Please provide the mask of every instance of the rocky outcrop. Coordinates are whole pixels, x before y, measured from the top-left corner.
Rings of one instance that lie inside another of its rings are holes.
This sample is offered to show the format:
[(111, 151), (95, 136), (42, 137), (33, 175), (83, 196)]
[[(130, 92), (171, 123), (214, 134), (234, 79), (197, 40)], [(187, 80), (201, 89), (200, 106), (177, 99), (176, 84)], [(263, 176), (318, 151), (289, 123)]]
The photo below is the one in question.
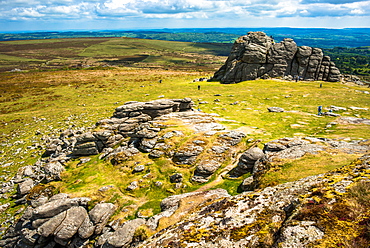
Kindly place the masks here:
[(56, 246), (69, 247), (78, 247), (73, 245), (75, 243), (84, 243), (88, 242), (89, 238), (101, 234), (110, 217), (114, 212), (116, 208), (112, 203), (102, 203), (98, 204), (88, 212), (88, 208), (89, 198), (71, 198), (65, 194), (58, 194), (49, 199), (45, 199), (43, 204), (28, 207), (23, 215), (13, 227), (5, 234), (0, 242), (0, 247), (52, 247)]
[(305, 46), (298, 47), (292, 39), (288, 38), (279, 43), (275, 43), (273, 39), (262, 32), (249, 32), (249, 34), (238, 38), (235, 42), (228, 58), (224, 65), (215, 73), (212, 79), (226, 83), (236, 83), (248, 80), (253, 80), (259, 78), (277, 78), (290, 77), (290, 79), (311, 80), (318, 80), (335, 82), (340, 80), (340, 72), (335, 66), (334, 62), (331, 61), (329, 56), (324, 56), (322, 50), (318, 48), (313, 48)]
[[(43, 155), (44, 159), (38, 161), (35, 165), (23, 167), (18, 172), (17, 179), (21, 183), (18, 187), (18, 192), (19, 198), (27, 194), (32, 186), (42, 183), (46, 183), (62, 179), (60, 175), (64, 170), (64, 165), (73, 158), (101, 154), (100, 157), (111, 160), (114, 165), (128, 159), (141, 151), (150, 153), (157, 143), (157, 138), (158, 132), (162, 129), (154, 127), (150, 122), (155, 118), (167, 113), (171, 113), (177, 111), (188, 111), (192, 109), (193, 102), (188, 98), (182, 99), (164, 99), (148, 102), (129, 102), (117, 108), (111, 118), (98, 121), (92, 131), (67, 129), (61, 133), (59, 137), (48, 138), (46, 151)], [(21, 178), (29, 178), (24, 183)], [(120, 144), (118, 148), (114, 149), (112, 148)]]
[[(142, 240), (135, 236), (137, 228), (144, 225), (151, 229), (155, 229), (162, 218), (172, 216), (176, 211), (182, 199), (197, 199), (194, 205), (206, 200), (228, 195), (225, 190), (218, 190), (207, 192), (197, 192), (168, 198), (163, 201), (163, 212), (150, 218), (148, 225), (144, 219), (137, 219), (120, 224), (115, 223), (107, 224), (116, 207), (109, 203), (99, 203), (91, 209), (87, 207), (88, 198), (71, 198), (63, 193), (52, 197), (51, 190), (41, 184), (61, 180), (61, 175), (67, 162), (72, 159), (80, 160), (77, 166), (82, 166), (92, 160), (86, 156), (101, 154), (98, 158), (110, 161), (113, 165), (118, 165), (130, 159), (140, 152), (149, 153), (151, 158), (155, 159), (155, 151), (158, 157), (164, 156), (176, 166), (189, 166), (195, 169), (193, 181), (206, 182), (228, 157), (234, 157), (238, 147), (245, 135), (241, 133), (227, 130), (223, 125), (217, 123), (214, 116), (197, 111), (191, 111), (192, 101), (186, 98), (181, 100), (162, 100), (145, 103), (131, 102), (117, 108), (111, 118), (103, 120), (97, 122), (96, 126), (87, 130), (75, 130), (69, 129), (61, 132), (59, 138), (53, 137), (48, 139), (49, 143), (42, 159), (31, 165), (20, 168), (15, 178), (10, 181), (9, 185), (4, 183), (1, 192), (8, 192), (17, 187), (16, 204), (30, 204), (29, 208), (19, 221), (10, 228), (1, 242), (1, 247), (55, 247), (83, 247), (92, 240), (96, 240), (95, 247), (129, 247)], [(176, 122), (181, 121), (194, 131), (194, 139), (190, 139), (181, 145), (176, 144), (170, 139), (188, 139), (182, 131), (173, 130), (168, 131), (166, 123), (169, 119)], [(175, 173), (169, 179), (175, 188), (186, 188), (186, 183), (180, 173)], [(132, 192), (143, 186), (140, 179), (129, 183), (125, 190)], [(145, 170), (150, 171), (146, 166), (136, 164), (132, 169), (132, 173), (140, 173)], [(211, 152), (207, 151), (209, 143), (204, 136), (217, 141), (210, 147)], [(214, 164), (209, 163), (210, 155), (214, 156)]]
[(273, 187), (268, 187), (260, 191), (246, 192), (236, 196), (220, 198), (202, 205), (195, 211), (189, 214), (187, 218), (161, 231), (144, 242), (140, 247), (235, 247), (322, 247), (351, 246), (361, 242), (361, 232), (364, 236), (368, 227), (362, 224), (351, 225), (355, 223), (368, 223), (368, 218), (345, 200), (358, 201), (358, 207), (365, 209), (368, 203), (360, 204), (362, 196), (355, 196), (359, 186), (363, 191), (370, 183), (367, 178), (363, 176), (370, 167), (370, 155), (366, 155), (357, 161), (341, 169), (321, 175), (304, 178), (297, 181), (283, 184)]

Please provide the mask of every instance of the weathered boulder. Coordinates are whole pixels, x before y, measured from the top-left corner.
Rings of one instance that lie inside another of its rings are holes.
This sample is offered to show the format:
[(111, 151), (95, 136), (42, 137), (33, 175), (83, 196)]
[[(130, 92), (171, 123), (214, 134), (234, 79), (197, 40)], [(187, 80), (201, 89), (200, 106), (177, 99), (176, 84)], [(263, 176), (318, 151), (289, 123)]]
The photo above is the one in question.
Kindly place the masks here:
[(143, 165), (138, 165), (134, 167), (133, 172), (134, 173), (136, 173), (141, 172), (145, 170), (145, 166)]
[(190, 165), (194, 164), (196, 160), (198, 155), (202, 153), (204, 149), (202, 146), (194, 145), (193, 146), (192, 144), (179, 150), (175, 153), (173, 157), (173, 161), (178, 164)]
[(45, 178), (46, 182), (57, 181), (61, 180), (61, 175), (60, 175), (65, 169), (63, 165), (59, 162), (58, 161), (54, 161), (54, 162), (47, 163), (43, 168), (45, 173)]
[(29, 193), (31, 193), (30, 192), (34, 185), (34, 181), (31, 179), (29, 178), (18, 184), (17, 189), (17, 193), (19, 197), (21, 197)]
[(101, 234), (103, 229), (107, 227), (107, 223), (109, 219), (114, 212), (116, 208), (112, 203), (98, 203), (88, 214), (87, 205), (90, 200), (89, 198), (71, 198), (66, 194), (57, 194), (52, 197), (45, 203), (37, 207), (28, 207), (22, 216), (8, 231), (4, 236), (4, 240), (0, 241), (0, 247), (56, 247), (86, 247), (86, 242), (91, 238)]
[(253, 80), (262, 77), (277, 77), (292, 76), (292, 78), (299, 78), (305, 80), (320, 80), (334, 82), (340, 80), (340, 73), (328, 56), (324, 56), (322, 50), (318, 48), (313, 48), (305, 46), (297, 47), (296, 43), (288, 37), (279, 43), (275, 43), (273, 39), (262, 32), (249, 32), (248, 35), (239, 37), (235, 42), (228, 58), (224, 65), (214, 74), (213, 80), (217, 80), (226, 83), (235, 83), (247, 80)]
[(214, 173), (215, 173), (218, 168), (222, 165), (223, 159), (215, 158), (213, 159), (208, 159), (200, 161), (194, 173), (194, 175), (191, 179), (191, 180), (196, 182), (203, 183), (208, 181), (210, 176)]
[(251, 148), (242, 154), (240, 158), (238, 163), (238, 167), (243, 170), (249, 170), (253, 169), (254, 166), (257, 161), (261, 159), (265, 156), (264, 152), (259, 148), (258, 147), (255, 147)]
[(279, 247), (307, 247), (315, 241), (319, 239), (323, 238), (325, 233), (315, 226), (316, 223), (311, 221), (302, 221), (295, 224), (297, 225), (284, 227), (281, 231), (281, 234), (277, 242), (279, 245)]
[(57, 226), (57, 227), (54, 231), (54, 238), (55, 242), (62, 245), (66, 245), (73, 236), (75, 235), (87, 216), (87, 212), (84, 207), (79, 206), (77, 207), (73, 207), (67, 210), (64, 218), (61, 224)]
[(241, 142), (244, 137), (246, 137), (246, 135), (244, 133), (235, 131), (230, 131), (220, 135), (220, 138), (224, 141), (219, 141), (222, 145), (222, 143), (227, 145), (234, 146), (235, 146)]
[(155, 118), (155, 117), (173, 112), (184, 111), (190, 110), (193, 104), (190, 98), (185, 98), (183, 99), (171, 99), (173, 100), (165, 99), (161, 99), (149, 102), (129, 102), (117, 108), (113, 116), (114, 118), (134, 117), (143, 114), (150, 116), (151, 118)]
[(245, 178), (242, 183), (241, 183), (239, 187), (240, 191), (244, 192), (245, 191), (252, 191), (254, 190), (256, 185), (256, 181), (254, 180), (253, 176), (252, 176)]
[(54, 216), (72, 207), (79, 206), (81, 202), (81, 200), (84, 201), (89, 201), (89, 199), (73, 198), (64, 198), (60, 199), (54, 200), (49, 200), (49, 202), (34, 209), (33, 212), (33, 216), (31, 216), (35, 219), (45, 218), (49, 218)]
[(132, 181), (126, 189), (128, 191), (132, 191), (139, 187), (139, 185), (137, 181), (133, 181), (133, 183)]
[(95, 234), (100, 234), (107, 223), (109, 219), (116, 209), (115, 205), (111, 203), (98, 203), (100, 204), (95, 205), (93, 209), (89, 212), (89, 216), (94, 226), (96, 226), (95, 230)]
[(170, 182), (173, 183), (178, 183), (182, 182), (183, 178), (183, 175), (180, 173), (176, 173), (170, 176)]
[(285, 112), (285, 110), (283, 108), (279, 107), (269, 107), (268, 110), (270, 112)]
[(51, 155), (61, 151), (64, 144), (62, 140), (58, 139), (53, 139), (48, 142), (50, 143), (48, 143), (44, 153), (43, 152), (43, 157), (47, 157)]
[(145, 224), (147, 222), (143, 219), (136, 219), (125, 222), (121, 227), (120, 227), (109, 237), (107, 239), (103, 247), (110, 247), (114, 248), (127, 247), (132, 241), (134, 235), (137, 228)]

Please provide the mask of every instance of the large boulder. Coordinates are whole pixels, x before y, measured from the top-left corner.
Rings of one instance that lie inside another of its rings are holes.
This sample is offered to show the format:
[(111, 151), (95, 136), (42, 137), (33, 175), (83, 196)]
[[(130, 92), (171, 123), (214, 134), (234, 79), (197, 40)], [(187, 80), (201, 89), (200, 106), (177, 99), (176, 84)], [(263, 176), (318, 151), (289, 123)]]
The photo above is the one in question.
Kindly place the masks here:
[(264, 152), (259, 148), (257, 147), (253, 147), (242, 154), (240, 158), (237, 166), (244, 170), (249, 170), (253, 169), (254, 166), (257, 161), (265, 156)]
[(191, 98), (186, 98), (182, 99), (161, 99), (149, 102), (128, 102), (118, 108), (117, 107), (113, 117), (117, 118), (132, 117), (139, 116), (143, 114), (147, 115), (153, 118), (166, 114), (173, 112), (186, 111), (191, 110), (193, 104)]
[(305, 46), (298, 47), (293, 39), (287, 38), (279, 43), (275, 43), (273, 39), (262, 32), (249, 32), (248, 34), (237, 39), (234, 44), (226, 62), (214, 75), (213, 80), (217, 80), (226, 83), (235, 83), (247, 80), (252, 80), (262, 77), (278, 77), (291, 76), (291, 78), (299, 78), (303, 80), (319, 80), (335, 82), (340, 80), (340, 71), (335, 66), (334, 62), (330, 61), (330, 57), (324, 56), (322, 50), (318, 48), (313, 48)]
[(114, 248), (123, 247), (128, 247), (128, 245), (132, 242), (135, 232), (138, 228), (146, 223), (147, 222), (143, 219), (136, 219), (125, 222), (121, 227), (120, 227), (108, 238), (103, 246), (104, 247), (110, 247)]

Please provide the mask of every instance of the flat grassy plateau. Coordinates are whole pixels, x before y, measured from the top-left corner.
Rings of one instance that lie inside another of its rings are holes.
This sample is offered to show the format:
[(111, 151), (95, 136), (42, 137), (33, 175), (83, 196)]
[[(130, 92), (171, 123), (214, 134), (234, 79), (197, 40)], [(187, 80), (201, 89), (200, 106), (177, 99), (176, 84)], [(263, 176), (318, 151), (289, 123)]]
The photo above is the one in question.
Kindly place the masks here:
[[(262, 139), (260, 146), (269, 141), (284, 137), (320, 137), (344, 139), (370, 139), (370, 134), (368, 125), (348, 125), (340, 123), (335, 117), (317, 116), (317, 107), (321, 105), (326, 108), (332, 105), (347, 108), (338, 114), (370, 119), (370, 95), (366, 94), (367, 88), (352, 84), (320, 82), (289, 82), (278, 79), (270, 80), (256, 80), (227, 85), (216, 82), (192, 82), (198, 78), (211, 77), (226, 59), (229, 44), (203, 44), (120, 38), (93, 38), (89, 39), (68, 39), (0, 42), (0, 167), (0, 179), (5, 181), (11, 178), (21, 166), (34, 164), (44, 151), (44, 139), (48, 136), (59, 136), (60, 131), (68, 128), (81, 127), (89, 128), (97, 121), (111, 116), (115, 108), (127, 101), (151, 101), (159, 98), (193, 98), (196, 109), (209, 113), (217, 113), (228, 121), (221, 123), (232, 129), (240, 129), (247, 133), (244, 147), (248, 147), (248, 140)], [(153, 161), (143, 154), (139, 159), (141, 163), (151, 163), (151, 174), (164, 185), (158, 188), (150, 186), (128, 194), (124, 189), (132, 181), (144, 175), (133, 175), (128, 168), (133, 165), (134, 160), (116, 167), (95, 157), (83, 166), (77, 166), (78, 161), (69, 162), (62, 181), (42, 186), (51, 188), (55, 192), (62, 192), (91, 197), (95, 201), (114, 202), (120, 206), (116, 216), (122, 218), (134, 218), (138, 211), (149, 216), (158, 212), (160, 200), (169, 195), (192, 191), (204, 186), (188, 182), (193, 170), (176, 167), (165, 159)], [(307, 156), (296, 162), (290, 162), (283, 165), (281, 171), (266, 176), (266, 184), (271, 185), (325, 172), (348, 164), (356, 155), (327, 155), (321, 156)], [(223, 187), (235, 195), (237, 186), (247, 175), (243, 178), (222, 180), (211, 188)], [(184, 174), (187, 188), (176, 189), (169, 182), (169, 175), (179, 171)], [(0, 204), (11, 203), (13, 208), (2, 214), (1, 221), (21, 213), (22, 206), (15, 206), (12, 199), (0, 198)], [(266, 108), (275, 106), (292, 112), (269, 113)], [(113, 185), (107, 192), (99, 192), (99, 187)], [(191, 140), (193, 134), (179, 125)]]

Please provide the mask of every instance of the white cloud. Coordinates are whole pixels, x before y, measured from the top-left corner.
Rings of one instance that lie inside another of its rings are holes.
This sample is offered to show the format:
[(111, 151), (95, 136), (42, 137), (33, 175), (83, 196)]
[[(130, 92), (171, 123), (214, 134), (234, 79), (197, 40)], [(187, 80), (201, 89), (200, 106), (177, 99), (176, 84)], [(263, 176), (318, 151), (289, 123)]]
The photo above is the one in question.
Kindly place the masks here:
[(268, 18), (275, 18), (277, 23), (279, 23), (278, 19), (287, 18), (297, 18), (302, 17), (306, 18), (323, 17), (337, 17), (339, 16), (343, 18), (360, 16), (365, 17), (370, 17), (370, 0), (253, 0), (142, 0), (0, 0), (0, 20), (22, 20), (26, 18), (41, 21), (61, 21), (73, 18), (83, 18), (91, 20), (112, 20), (121, 19), (137, 21), (141, 19), (143, 23), (148, 19), (174, 19), (215, 20), (215, 22), (233, 23), (233, 20), (241, 21), (246, 18), (260, 20)]

